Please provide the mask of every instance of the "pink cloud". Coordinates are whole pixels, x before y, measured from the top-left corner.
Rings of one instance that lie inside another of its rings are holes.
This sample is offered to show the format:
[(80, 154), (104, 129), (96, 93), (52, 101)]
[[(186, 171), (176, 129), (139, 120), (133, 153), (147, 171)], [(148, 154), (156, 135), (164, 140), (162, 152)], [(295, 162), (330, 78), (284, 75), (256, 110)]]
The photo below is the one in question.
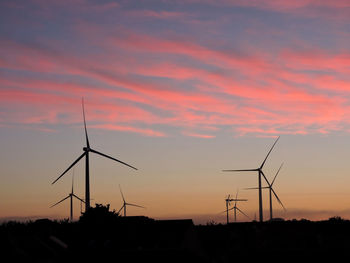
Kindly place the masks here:
[(165, 11), (144, 10), (131, 10), (133, 11), (128, 11), (127, 14), (130, 15), (138, 17), (147, 17), (159, 19), (183, 19), (189, 17), (189, 14), (183, 12)]
[[(30, 111), (26, 111), (22, 114), (14, 116), (7, 116), (5, 120), (12, 122), (13, 121), (28, 124), (37, 124), (48, 123), (53, 124), (61, 122), (68, 123), (81, 122), (81, 116), (80, 107), (81, 99), (80, 94), (77, 96), (73, 94), (59, 95), (32, 90), (21, 91), (17, 90), (8, 90), (4, 89), (0, 91), (1, 96), (0, 101), (3, 105), (16, 105), (21, 108), (30, 108)], [(91, 102), (88, 99), (86, 105), (88, 116), (88, 120), (91, 122), (99, 121), (110, 122), (127, 122), (134, 121), (152, 123), (156, 121), (156, 117), (140, 108), (131, 105), (117, 104), (98, 99)], [(59, 119), (58, 116), (63, 113), (68, 114), (68, 117), (64, 119)], [(93, 109), (99, 109), (95, 111), (89, 110), (89, 106)]]
[[(5, 46), (0, 55), (0, 63), (1, 67), (46, 73), (57, 73), (77, 76), (92, 80), (94, 84), (82, 84), (78, 82), (4, 77), (0, 79), (0, 84), (8, 89), (4, 91), (4, 101), (26, 101), (27, 106), (34, 104), (38, 107), (44, 101), (55, 101), (50, 105), (51, 111), (45, 114), (43, 110), (25, 121), (33, 123), (58, 122), (57, 116), (64, 102), (69, 103), (71, 110), (67, 111), (72, 114), (82, 95), (87, 96), (92, 108), (99, 108), (101, 113), (93, 112), (89, 115), (92, 121), (101, 119), (107, 125), (123, 123), (119, 128), (133, 126), (127, 124), (142, 123), (149, 125), (158, 124), (187, 128), (215, 127), (219, 133), (221, 125), (239, 125), (244, 128), (252, 124), (262, 134), (274, 131), (284, 133), (317, 132), (317, 129), (309, 129), (308, 126), (319, 125), (326, 126), (318, 132), (333, 130), (340, 126), (335, 123), (349, 122), (346, 117), (350, 109), (346, 107), (347, 99), (340, 93), (348, 90), (349, 81), (328, 73), (320, 74), (316, 77), (297, 69), (321, 69), (339, 74), (346, 74), (348, 58), (346, 53), (332, 55), (324, 51), (303, 54), (291, 50), (283, 52), (280, 59), (272, 59), (268, 54), (254, 53), (248, 56), (244, 56), (225, 51), (218, 51), (187, 40), (165, 40), (158, 38), (130, 33), (122, 40), (114, 38), (111, 46), (111, 39), (100, 44), (110, 55), (120, 48), (127, 51), (116, 60), (111, 56), (105, 60), (96, 60), (92, 54), (83, 58), (73, 54), (52, 52), (48, 49), (35, 48), (9, 41), (1, 42)], [(195, 61), (208, 61), (215, 67), (210, 69), (172, 61), (153, 61), (145, 58), (134, 61), (128, 51), (135, 51), (141, 54), (146, 53), (183, 55)], [(194, 81), (189, 89), (181, 88), (186, 81)], [(173, 81), (172, 85), (156, 78), (166, 78)], [(232, 72), (245, 76), (241, 81)], [(282, 129), (293, 124), (295, 129)], [(330, 58), (334, 58), (329, 64), (324, 63)], [(81, 115), (75, 114), (76, 121)], [(145, 40), (145, 45), (137, 44)], [(202, 134), (194, 130), (193, 134)], [(8, 53), (14, 54), (9, 58)], [(268, 128), (261, 128), (261, 124)]]
[(308, 7), (322, 7), (341, 8), (350, 7), (350, 3), (345, 0), (336, 0), (332, 1), (322, 0), (296, 0), (292, 1), (276, 0), (255, 0), (251, 1), (237, 0), (223, 0), (222, 2), (229, 4), (244, 6), (248, 6), (257, 7), (265, 9), (269, 9), (281, 11), (286, 10), (291, 10), (303, 8)]
[(236, 129), (236, 130), (240, 136), (244, 136), (248, 134), (252, 134), (256, 136), (271, 137), (275, 137), (279, 135), (286, 134), (295, 134), (306, 135), (308, 131), (302, 130), (284, 131), (279, 129), (271, 128), (267, 128), (263, 129), (258, 127), (240, 127)]
[(125, 126), (109, 124), (104, 124), (102, 125), (95, 125), (89, 126), (92, 128), (108, 130), (120, 131), (136, 133), (142, 134), (147, 136), (158, 137), (164, 137), (166, 136), (164, 133), (152, 130), (153, 129), (145, 129), (129, 126)]
[(184, 39), (174, 39), (168, 40), (164, 38), (158, 38), (140, 34), (133, 33), (129, 31), (123, 33), (122, 37), (112, 37), (107, 43), (112, 46), (134, 51), (145, 52), (164, 53), (189, 56), (206, 64), (211, 64), (223, 67), (231, 67), (235, 68), (250, 67), (254, 70), (257, 71), (272, 65), (267, 64), (258, 54), (254, 56), (238, 54), (238, 52), (228, 51), (220, 51), (196, 44), (192, 41)]
[(349, 15), (350, 11), (348, 9), (350, 5), (349, 1), (345, 0), (335, 0), (331, 1), (323, 0), (296, 0), (292, 1), (276, 0), (248, 0), (250, 1), (242, 0), (179, 0), (177, 1), (185, 4), (190, 3), (206, 4), (223, 7), (233, 7), (237, 6), (253, 8), (278, 12), (287, 13), (300, 16), (309, 17), (317, 17), (330, 19), (343, 20), (349, 20)]
[(213, 135), (203, 134), (188, 132), (183, 132), (182, 134), (186, 136), (194, 137), (198, 138), (209, 139), (217, 137)]
[(281, 55), (287, 62), (288, 67), (297, 69), (301, 70), (305, 69), (322, 70), (330, 70), (343, 73), (349, 73), (350, 71), (349, 65), (350, 61), (350, 54), (347, 52), (341, 53), (337, 53), (333, 54), (329, 52), (326, 53), (324, 50), (318, 50), (312, 49), (314, 50), (296, 51), (288, 50), (284, 51)]

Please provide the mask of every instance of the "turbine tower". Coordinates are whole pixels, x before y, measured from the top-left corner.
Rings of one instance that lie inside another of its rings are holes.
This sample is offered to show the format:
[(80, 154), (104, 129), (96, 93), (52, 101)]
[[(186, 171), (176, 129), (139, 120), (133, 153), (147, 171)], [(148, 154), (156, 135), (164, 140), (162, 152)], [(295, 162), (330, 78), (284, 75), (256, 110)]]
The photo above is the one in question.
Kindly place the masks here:
[[(272, 199), (272, 193), (273, 193), (275, 197), (280, 204), (283, 208), (285, 210), (286, 210), (283, 204), (276, 193), (272, 187), (274, 183), (276, 178), (280, 171), (283, 165), (283, 163), (282, 163), (277, 172), (271, 184), (268, 183), (268, 186), (264, 187), (261, 188), (265, 189), (269, 189), (269, 194), (270, 212), (270, 219), (272, 222), (273, 216)], [(255, 189), (259, 189), (256, 187), (254, 188), (246, 188), (246, 190)]]
[(278, 137), (272, 146), (270, 150), (262, 163), (260, 167), (253, 169), (249, 169), (231, 170), (222, 170), (225, 172), (238, 172), (257, 171), (258, 173), (258, 186), (259, 192), (258, 190), (259, 204), (259, 221), (262, 222), (263, 222), (263, 212), (262, 197), (262, 193), (261, 176), (263, 176), (265, 180), (268, 184), (269, 186), (269, 183), (262, 170), (267, 159), (280, 137)]
[(124, 217), (126, 217), (126, 207), (128, 206), (132, 206), (142, 208), (146, 208), (144, 207), (139, 205), (128, 203), (126, 202), (120, 186), (119, 184), (119, 186), (120, 192), (123, 200), (123, 204), (121, 208), (119, 209), (118, 214), (119, 214), (121, 210), (124, 210)]
[(230, 193), (226, 199), (225, 198), (226, 208), (226, 214), (227, 224), (229, 224), (229, 212), (228, 214), (229, 210), (229, 208), (230, 202), (234, 199), (230, 199)]
[(73, 172), (72, 181), (72, 189), (70, 194), (68, 194), (68, 196), (64, 198), (50, 207), (51, 208), (55, 206), (69, 198), (70, 198), (70, 222), (74, 221), (73, 220), (73, 197), (79, 200), (80, 201), (85, 203), (84, 200), (83, 200), (74, 194), (74, 181), (73, 183), (74, 178), (74, 174)]
[(133, 169), (137, 170), (138, 169), (128, 164), (117, 159), (97, 151), (91, 148), (90, 147), (87, 131), (86, 125), (85, 114), (84, 105), (84, 101), (82, 98), (82, 105), (84, 124), (86, 142), (86, 146), (84, 147), (83, 148), (83, 154), (78, 157), (57, 179), (51, 184), (53, 184), (57, 181), (64, 175), (76, 164), (84, 157), (85, 157), (85, 213), (90, 207), (90, 191), (89, 172), (89, 153), (91, 152), (97, 154), (115, 161), (127, 166)]

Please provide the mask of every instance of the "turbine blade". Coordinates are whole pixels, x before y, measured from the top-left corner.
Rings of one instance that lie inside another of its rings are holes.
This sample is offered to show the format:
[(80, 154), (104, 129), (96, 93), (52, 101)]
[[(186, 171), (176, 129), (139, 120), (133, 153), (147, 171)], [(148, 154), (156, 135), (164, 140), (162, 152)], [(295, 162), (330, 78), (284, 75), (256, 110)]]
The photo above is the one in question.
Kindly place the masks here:
[(263, 176), (269, 187), (271, 187), (271, 185), (265, 175), (263, 171), (261, 169), (260, 171)]
[(68, 196), (64, 198), (50, 207), (51, 208), (66, 200), (66, 199), (70, 197), (69, 194)]
[(119, 160), (107, 155), (92, 149), (89, 150), (94, 153), (95, 153), (107, 158), (111, 159), (127, 166), (136, 170), (138, 170), (138, 169), (124, 162)]
[(271, 188), (272, 191), (277, 200), (283, 208), (286, 212), (286, 209), (281, 201), (277, 195), (273, 188)]
[(139, 205), (128, 203), (125, 204), (127, 205), (141, 208), (146, 208), (144, 207)]
[(73, 170), (72, 181), (72, 190), (71, 192), (73, 195), (74, 191), (74, 170), (75, 170), (73, 166)]
[(85, 132), (86, 142), (87, 148), (90, 148), (88, 137), (86, 125), (85, 113), (84, 106), (84, 98), (82, 98), (82, 106), (83, 112), (84, 126)]
[(238, 191), (240, 190), (237, 189), (235, 201), (235, 205), (234, 206), (236, 207), (238, 195)]
[[(258, 187), (254, 187), (250, 188), (244, 188), (244, 190), (256, 190), (260, 188)], [(260, 187), (263, 189), (267, 189), (270, 187), (265, 186), (267, 187)]]
[(278, 137), (272, 146), (270, 150), (264, 160), (260, 167), (260, 169), (262, 169), (267, 159), (274, 147), (278, 140), (279, 140), (280, 136), (278, 136)]
[(240, 170), (234, 169), (236, 170), (221, 170), (224, 172), (234, 172), (249, 171), (257, 171), (260, 169), (238, 169)]
[[(72, 194), (74, 197), (81, 201), (85, 203), (85, 201), (79, 197), (74, 194)], [(91, 199), (90, 198), (90, 200), (91, 200)]]
[(242, 210), (237, 207), (237, 210), (247, 217), (249, 219), (251, 218), (242, 211)]
[(272, 186), (275, 180), (283, 165), (283, 163), (282, 163), (277, 172), (271, 184), (271, 186)]
[(119, 185), (120, 192), (124, 203), (125, 205), (125, 199), (123, 194), (122, 191), (120, 184)]
[(117, 213), (120, 214), (120, 210), (121, 212), (124, 207), (125, 205), (125, 202), (120, 209), (119, 209)]
[(53, 184), (57, 181), (67, 172), (81, 159), (85, 156), (86, 152), (84, 152), (81, 156), (76, 159), (64, 172), (51, 184)]
[(223, 212), (217, 213), (220, 214), (225, 213), (234, 209), (234, 207), (231, 208), (227, 210), (221, 211)]

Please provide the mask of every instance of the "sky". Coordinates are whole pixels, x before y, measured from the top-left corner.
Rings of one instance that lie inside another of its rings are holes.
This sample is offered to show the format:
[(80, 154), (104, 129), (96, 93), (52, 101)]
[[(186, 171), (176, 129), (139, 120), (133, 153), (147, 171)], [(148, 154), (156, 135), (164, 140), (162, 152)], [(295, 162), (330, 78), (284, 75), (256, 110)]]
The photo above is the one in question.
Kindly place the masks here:
[[(229, 193), (249, 200), (238, 205), (253, 220), (258, 214), (258, 192), (244, 188), (257, 187), (257, 173), (223, 173), (223, 169), (258, 168), (276, 138), (281, 136), (265, 165), (264, 172), (271, 182), (280, 164), (284, 164), (274, 184), (274, 188), (285, 207), (286, 211), (273, 199), (274, 214), (281, 218), (320, 220), (335, 216), (350, 218), (350, 182), (348, 157), (350, 152), (350, 3), (346, 0), (299, 0), (293, 1), (271, 0), (144, 0), (137, 1), (49, 0), (2, 0), (0, 6), (0, 215), (2, 220), (46, 217), (60, 219), (69, 217), (69, 201), (52, 208), (50, 206), (65, 197), (71, 190), (73, 170), (69, 172), (55, 184), (51, 184), (82, 152), (85, 145), (81, 101), (84, 96), (87, 127), (91, 147), (137, 167), (137, 171), (96, 155), (90, 154), (91, 203), (111, 204), (111, 209), (120, 210), (122, 200), (119, 190), (120, 185), (127, 201), (147, 207), (127, 209), (128, 215), (143, 215), (157, 219), (192, 218), (195, 223), (225, 222), (225, 198)], [(74, 188), (77, 195), (84, 198), (84, 161), (79, 161), (74, 170)], [(263, 192), (264, 217), (268, 219), (268, 192)], [(74, 201), (75, 219), (80, 215), (80, 202)], [(239, 214), (238, 221), (250, 220)]]

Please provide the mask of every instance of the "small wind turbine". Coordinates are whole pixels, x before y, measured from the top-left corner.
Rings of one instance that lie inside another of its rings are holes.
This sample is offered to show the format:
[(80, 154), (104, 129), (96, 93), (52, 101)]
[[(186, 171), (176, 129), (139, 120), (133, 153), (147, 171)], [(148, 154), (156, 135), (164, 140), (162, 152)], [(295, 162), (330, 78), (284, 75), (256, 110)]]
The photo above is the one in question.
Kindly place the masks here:
[(68, 194), (68, 196), (64, 198), (50, 207), (51, 208), (55, 206), (69, 198), (70, 198), (70, 222), (74, 221), (73, 220), (73, 197), (74, 197), (80, 201), (85, 203), (84, 200), (83, 200), (74, 194), (74, 173), (73, 171), (72, 182), (72, 189), (70, 194)]
[(84, 106), (84, 101), (82, 98), (82, 104), (83, 114), (84, 124), (86, 143), (86, 147), (83, 147), (83, 154), (76, 159), (56, 180), (51, 184), (53, 184), (57, 181), (72, 168), (75, 164), (79, 162), (79, 160), (85, 157), (85, 213), (90, 207), (90, 193), (89, 172), (89, 152), (91, 152), (102, 156), (118, 162), (129, 167), (134, 169), (136, 170), (138, 169), (126, 163), (107, 155), (90, 148), (87, 131), (86, 124)]
[[(226, 209), (227, 215), (227, 225), (229, 222), (228, 212), (231, 210), (234, 210), (234, 222), (237, 222), (237, 210), (245, 216), (250, 219), (242, 210), (237, 207), (237, 202), (242, 201), (249, 201), (246, 199), (238, 199), (238, 189), (236, 195), (235, 199), (230, 199), (230, 194), (229, 197), (224, 201), (226, 201), (226, 205), (227, 211)], [(227, 203), (230, 205), (230, 201), (231, 202), (233, 201), (235, 202), (233, 207), (229, 209)]]
[(126, 202), (120, 186), (119, 184), (119, 186), (120, 192), (123, 199), (123, 204), (122, 206), (117, 213), (119, 214), (122, 211), (120, 210), (124, 210), (124, 217), (126, 217), (126, 207), (128, 206), (132, 206), (141, 208), (145, 208), (145, 207), (138, 205), (130, 203), (128, 203)]
[[(268, 186), (264, 187), (261, 188), (265, 189), (269, 189), (269, 193), (270, 211), (270, 220), (274, 219), (273, 218), (272, 200), (272, 193), (273, 193), (275, 197), (280, 204), (283, 208), (285, 210), (286, 210), (283, 204), (276, 193), (272, 187), (274, 183), (276, 178), (280, 171), (283, 165), (283, 163), (282, 163), (277, 172), (270, 185), (269, 183)], [(259, 189), (256, 187), (254, 188), (246, 188), (247, 190), (254, 189)]]
[(262, 163), (260, 167), (253, 169), (249, 169), (231, 170), (222, 170), (225, 172), (240, 172), (253, 171), (257, 171), (258, 173), (258, 185), (259, 207), (259, 221), (262, 222), (263, 222), (263, 210), (262, 197), (262, 193), (261, 176), (263, 176), (266, 182), (270, 185), (267, 179), (262, 170), (263, 167), (267, 159), (280, 137), (278, 137), (272, 146), (270, 150)]
[(229, 214), (228, 211), (229, 213), (229, 209), (230, 201), (231, 203), (232, 199), (230, 199), (230, 193), (226, 199), (225, 198), (226, 208), (226, 214), (227, 224), (229, 224)]

